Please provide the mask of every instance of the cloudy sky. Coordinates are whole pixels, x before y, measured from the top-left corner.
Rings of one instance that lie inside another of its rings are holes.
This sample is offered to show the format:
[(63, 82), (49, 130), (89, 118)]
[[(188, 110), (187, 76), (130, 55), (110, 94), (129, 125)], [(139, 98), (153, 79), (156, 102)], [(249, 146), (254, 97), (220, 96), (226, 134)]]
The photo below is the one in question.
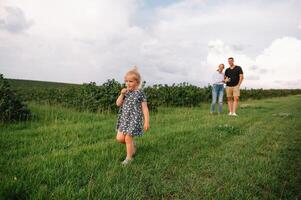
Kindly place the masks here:
[(137, 65), (145, 81), (150, 85), (158, 83), (166, 84), (185, 82), (200, 86), (207, 85), (210, 81), (212, 74), (220, 63), (227, 63), (227, 58), (231, 56), (235, 58), (235, 64), (242, 66), (246, 77), (242, 87), (253, 88), (301, 88), (301, 74), (298, 70), (301, 66), (301, 0), (253, 0), (247, 1), (229, 0), (71, 0), (0, 0), (0, 71), (6, 78), (12, 78), (77, 83), (89, 82), (93, 81), (99, 84), (113, 78), (122, 82), (125, 72), (133, 66)]

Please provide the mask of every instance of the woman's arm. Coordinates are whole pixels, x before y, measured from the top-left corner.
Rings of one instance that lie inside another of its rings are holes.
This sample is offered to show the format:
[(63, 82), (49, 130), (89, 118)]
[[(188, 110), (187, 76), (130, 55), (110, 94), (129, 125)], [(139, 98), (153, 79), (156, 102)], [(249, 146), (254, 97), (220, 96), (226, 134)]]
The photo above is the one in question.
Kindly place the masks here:
[(230, 82), (230, 78), (226, 76), (225, 77), (224, 81), (225, 83)]
[(148, 102), (144, 101), (140, 104), (142, 104), (142, 109), (144, 117), (144, 131), (150, 130), (148, 129), (150, 128), (149, 121), (149, 112), (148, 108), (147, 103)]

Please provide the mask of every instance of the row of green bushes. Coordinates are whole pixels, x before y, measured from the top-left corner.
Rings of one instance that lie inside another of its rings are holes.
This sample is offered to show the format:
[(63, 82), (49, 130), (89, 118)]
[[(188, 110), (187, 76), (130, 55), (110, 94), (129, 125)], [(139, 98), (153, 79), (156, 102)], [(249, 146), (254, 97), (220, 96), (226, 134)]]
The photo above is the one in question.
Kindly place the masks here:
[[(57, 88), (38, 88), (25, 89), (21, 87), (17, 88), (17, 92), (26, 101), (34, 101), (39, 103), (60, 104), (69, 107), (75, 108), (79, 110), (85, 110), (95, 112), (111, 111), (115, 112), (118, 108), (115, 104), (116, 99), (124, 85), (112, 79), (98, 86), (93, 82), (86, 84), (75, 86), (69, 86)], [(199, 105), (203, 102), (211, 102), (211, 86), (202, 88), (187, 83), (183, 83), (170, 85), (161, 85), (161, 84), (145, 87), (145, 81), (142, 86), (148, 100), (148, 104), (151, 110), (156, 110), (158, 106), (186, 106), (190, 107)], [(241, 100), (250, 99), (258, 99), (275, 97), (299, 94), (301, 94), (301, 89), (294, 90), (292, 89), (272, 89), (268, 90), (258, 89), (243, 89), (241, 92)]]
[[(14, 83), (14, 90), (12, 90), (7, 80), (0, 73), (0, 121), (17, 121), (27, 119), (31, 117), (31, 114), (29, 110), (23, 102), (24, 101), (31, 101), (39, 103), (55, 104), (59, 104), (67, 107), (74, 108), (81, 111), (102, 112), (116, 112), (118, 108), (115, 103), (120, 91), (125, 85), (120, 83), (113, 79), (108, 81), (101, 85), (97, 86), (96, 83), (92, 82), (88, 84), (76, 85), (65, 84), (66, 86), (60, 85), (60, 87), (47, 87), (47, 83), (45, 83), (45, 87), (34, 87), (36, 86), (25, 87), (23, 82), (22, 84)], [(143, 82), (142, 87), (147, 97), (149, 109), (155, 112), (159, 106), (182, 106), (191, 107), (200, 105), (203, 102), (211, 102), (211, 86), (202, 88), (187, 83), (183, 83), (170, 85), (161, 85), (161, 84), (145, 87), (145, 82)], [(241, 100), (250, 99), (258, 99), (300, 94), (301, 94), (301, 89), (272, 89), (268, 90), (258, 89), (243, 89), (241, 92)]]
[(17, 121), (27, 120), (31, 118), (31, 113), (27, 106), (23, 103), (21, 98), (11, 89), (9, 84), (7, 80), (6, 81), (1, 73), (0, 75), (0, 122)]

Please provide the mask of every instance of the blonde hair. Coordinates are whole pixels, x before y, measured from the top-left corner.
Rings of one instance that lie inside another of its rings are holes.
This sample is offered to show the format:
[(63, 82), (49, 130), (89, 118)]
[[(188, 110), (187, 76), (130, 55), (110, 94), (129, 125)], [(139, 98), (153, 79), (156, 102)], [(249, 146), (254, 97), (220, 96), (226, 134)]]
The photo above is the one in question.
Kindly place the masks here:
[(131, 76), (132, 77), (137, 81), (138, 85), (140, 85), (141, 81), (141, 76), (139, 72), (138, 73), (138, 69), (135, 65), (134, 68), (130, 70), (126, 73), (125, 77)]

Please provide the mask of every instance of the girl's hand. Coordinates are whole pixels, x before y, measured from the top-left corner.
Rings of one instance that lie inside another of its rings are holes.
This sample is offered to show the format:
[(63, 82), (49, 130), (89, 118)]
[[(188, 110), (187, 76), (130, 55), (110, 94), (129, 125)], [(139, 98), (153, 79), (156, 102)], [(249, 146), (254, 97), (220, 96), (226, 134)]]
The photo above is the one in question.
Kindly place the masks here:
[(122, 106), (124, 98), (125, 98), (125, 93), (126, 95), (127, 90), (128, 89), (124, 88), (120, 91), (120, 94), (117, 99), (116, 101), (116, 105), (119, 107), (120, 106)]
[(144, 131), (148, 131), (149, 129), (150, 128), (149, 123), (144, 123)]
[(124, 95), (126, 94), (127, 90), (128, 89), (124, 88), (121, 90), (121, 94)]

